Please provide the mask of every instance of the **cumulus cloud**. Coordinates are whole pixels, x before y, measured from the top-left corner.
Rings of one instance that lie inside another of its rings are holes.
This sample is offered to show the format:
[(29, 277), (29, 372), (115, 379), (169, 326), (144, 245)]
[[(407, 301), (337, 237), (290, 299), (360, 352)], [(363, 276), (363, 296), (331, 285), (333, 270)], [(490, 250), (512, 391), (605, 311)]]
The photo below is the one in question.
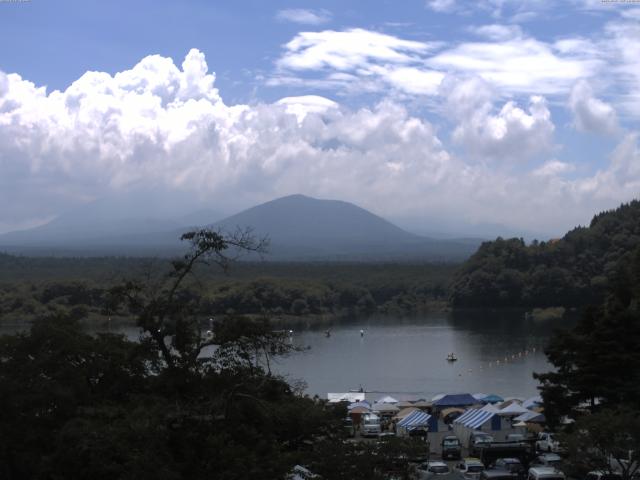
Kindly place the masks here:
[(577, 83), (573, 89), (569, 98), (569, 106), (574, 116), (574, 125), (579, 131), (588, 132), (606, 135), (615, 134), (619, 129), (616, 112), (612, 106), (594, 97), (593, 91), (589, 84), (584, 80)]
[(487, 160), (506, 161), (510, 163), (526, 161), (538, 154), (550, 151), (553, 146), (553, 135), (555, 128), (545, 98), (538, 96), (530, 97), (527, 111), (520, 107), (513, 101), (507, 101), (497, 112), (493, 100), (494, 94), (489, 84), (479, 77), (461, 79), (447, 79), (443, 84), (441, 91), (445, 99), (446, 110), (457, 124), (452, 134), (452, 139), (466, 150), (470, 156)]
[[(287, 97), (277, 102), (248, 105), (227, 105), (221, 98), (202, 52), (191, 50), (179, 68), (171, 59), (155, 55), (146, 57), (131, 69), (111, 75), (103, 72), (88, 72), (63, 91), (48, 92), (16, 74), (0, 75), (0, 229), (25, 226), (46, 220), (67, 208), (138, 187), (183, 192), (223, 211), (240, 209), (283, 195), (295, 193), (352, 201), (388, 217), (452, 217), (479, 222), (497, 222), (529, 229), (563, 229), (603, 208), (628, 199), (640, 181), (637, 136), (627, 136), (610, 159), (610, 165), (593, 176), (566, 180), (567, 167), (551, 163), (511, 169), (504, 163), (476, 162), (450, 152), (439, 138), (436, 126), (395, 102), (385, 99), (369, 107), (352, 109), (320, 96)], [(524, 108), (510, 101), (497, 108), (490, 85), (481, 80), (453, 84), (448, 98), (461, 104), (453, 114), (458, 121), (456, 140), (486, 155), (505, 160), (516, 151), (518, 157), (539, 154), (551, 144), (553, 128), (545, 100), (534, 96)]]
[(276, 19), (300, 24), (313, 25), (318, 25), (326, 23), (330, 21), (332, 16), (328, 10), (323, 9), (319, 10), (303, 9), (282, 9), (276, 15)]

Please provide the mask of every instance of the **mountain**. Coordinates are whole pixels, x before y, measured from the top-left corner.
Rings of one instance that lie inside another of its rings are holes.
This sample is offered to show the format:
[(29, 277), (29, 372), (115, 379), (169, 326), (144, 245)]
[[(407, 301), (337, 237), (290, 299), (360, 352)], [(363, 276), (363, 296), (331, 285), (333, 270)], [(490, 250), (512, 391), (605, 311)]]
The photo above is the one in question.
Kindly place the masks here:
[(456, 274), (451, 289), (451, 302), (456, 307), (548, 307), (552, 306), (579, 307), (600, 303), (609, 289), (631, 284), (626, 278), (635, 274), (628, 269), (635, 268), (640, 274), (640, 201), (635, 200), (614, 210), (603, 212), (595, 216), (588, 227), (578, 227), (567, 233), (564, 237), (546, 242), (532, 242), (528, 245), (520, 239), (504, 239), (483, 243), (476, 253), (463, 264)]
[(251, 228), (257, 237), (269, 237), (270, 244), (266, 260), (350, 260), (354, 261), (387, 260), (463, 260), (474, 252), (481, 241), (465, 239), (459, 241), (427, 238), (406, 231), (384, 219), (351, 203), (334, 200), (321, 200), (299, 195), (292, 195), (264, 203), (213, 223), (214, 213), (207, 211), (171, 219), (127, 218), (100, 215), (99, 211), (112, 212), (112, 208), (101, 209), (91, 206), (61, 217), (41, 227), (0, 236), (0, 249), (14, 253), (72, 255), (172, 255), (180, 253), (184, 248), (178, 239), (187, 229), (204, 225), (230, 233), (238, 228)]
[(351, 203), (335, 200), (321, 200), (301, 195), (290, 195), (253, 207), (216, 223), (213, 227), (228, 231), (250, 226), (257, 236), (267, 236), (270, 241), (268, 258), (286, 260), (314, 259), (319, 260), (386, 260), (411, 259), (450, 260), (467, 258), (475, 249), (480, 242), (470, 243), (463, 241), (436, 240), (409, 233), (386, 220)]

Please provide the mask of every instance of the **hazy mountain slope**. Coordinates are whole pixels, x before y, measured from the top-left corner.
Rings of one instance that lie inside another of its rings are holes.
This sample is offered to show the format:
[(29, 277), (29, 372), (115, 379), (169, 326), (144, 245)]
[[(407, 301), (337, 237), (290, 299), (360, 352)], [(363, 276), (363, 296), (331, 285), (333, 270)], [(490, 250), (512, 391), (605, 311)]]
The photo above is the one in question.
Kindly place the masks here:
[(405, 231), (384, 219), (348, 202), (332, 200), (320, 200), (300, 195), (293, 195), (271, 201), (246, 210), (221, 221), (212, 226), (228, 231), (251, 226), (257, 236), (268, 236), (271, 242), (269, 259), (319, 259), (323, 258), (340, 259), (398, 259), (423, 258), (447, 260), (465, 258), (473, 252), (479, 243), (471, 243), (429, 239)]
[(320, 200), (300, 195), (293, 195), (270, 201), (243, 211), (216, 223), (214, 213), (206, 211), (171, 219), (113, 218), (112, 209), (106, 209), (107, 215), (101, 215), (101, 210), (87, 206), (82, 210), (63, 216), (41, 227), (0, 236), (0, 249), (13, 253), (71, 255), (176, 255), (185, 248), (179, 242), (180, 235), (191, 227), (203, 225), (229, 232), (239, 228), (252, 228), (256, 236), (266, 236), (271, 240), (267, 260), (429, 260), (462, 260), (475, 251), (480, 241), (435, 240), (409, 233), (386, 220), (351, 203), (333, 200)]

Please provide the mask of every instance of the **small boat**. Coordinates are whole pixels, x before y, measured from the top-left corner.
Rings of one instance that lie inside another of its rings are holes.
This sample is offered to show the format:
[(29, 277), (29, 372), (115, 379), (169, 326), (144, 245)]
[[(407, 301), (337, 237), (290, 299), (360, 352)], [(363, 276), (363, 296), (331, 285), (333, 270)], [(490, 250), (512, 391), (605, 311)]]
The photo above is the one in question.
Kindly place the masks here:
[(450, 362), (454, 362), (458, 360), (456, 355), (454, 354), (456, 353), (449, 353), (446, 358), (447, 361)]

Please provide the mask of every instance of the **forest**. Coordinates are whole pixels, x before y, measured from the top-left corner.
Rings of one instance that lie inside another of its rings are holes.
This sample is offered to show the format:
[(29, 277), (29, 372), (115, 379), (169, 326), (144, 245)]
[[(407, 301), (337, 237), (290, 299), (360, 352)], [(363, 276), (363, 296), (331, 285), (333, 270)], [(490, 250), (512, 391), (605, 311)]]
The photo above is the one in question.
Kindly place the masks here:
[(578, 227), (570, 231), (562, 238), (543, 242), (533, 241), (528, 245), (521, 239), (499, 239), (483, 243), (476, 253), (457, 270), (450, 286), (450, 302), (453, 307), (546, 307), (554, 306), (582, 307), (602, 301), (606, 292), (619, 280), (621, 268), (629, 261), (630, 254), (640, 243), (640, 201), (633, 201), (614, 210), (603, 212), (595, 216), (588, 227)]
[[(305, 263), (235, 262), (227, 272), (212, 267), (200, 266), (188, 283), (188, 291), (201, 299), (198, 314), (203, 320), (214, 315), (235, 315), (271, 316), (277, 322), (296, 322), (303, 318), (331, 319), (379, 314), (412, 315), (446, 308), (448, 284), (456, 265), (432, 263), (418, 264), (388, 263)], [(74, 318), (85, 318), (90, 322), (104, 322), (108, 317), (118, 318), (117, 313), (110, 310), (109, 289), (125, 279), (146, 278), (160, 275), (172, 266), (167, 259), (121, 258), (46, 258), (0, 255), (0, 317), (4, 323), (25, 323), (45, 314), (65, 313)]]

